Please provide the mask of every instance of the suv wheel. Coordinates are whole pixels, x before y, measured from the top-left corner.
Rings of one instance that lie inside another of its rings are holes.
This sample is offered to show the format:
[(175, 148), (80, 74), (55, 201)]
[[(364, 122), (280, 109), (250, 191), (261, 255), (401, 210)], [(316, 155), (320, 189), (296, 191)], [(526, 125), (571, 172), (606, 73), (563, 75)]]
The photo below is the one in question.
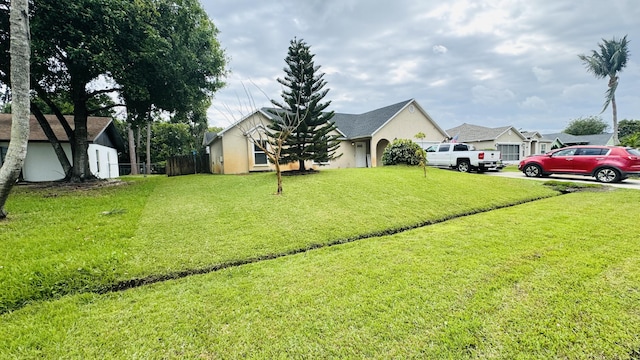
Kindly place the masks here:
[(535, 164), (527, 164), (524, 168), (523, 170), (524, 174), (528, 177), (538, 177), (542, 176), (542, 170), (540, 166)]
[(620, 173), (616, 170), (612, 168), (606, 167), (604, 168), (598, 169), (595, 174), (595, 178), (600, 182), (605, 183), (610, 183), (619, 182), (621, 179)]

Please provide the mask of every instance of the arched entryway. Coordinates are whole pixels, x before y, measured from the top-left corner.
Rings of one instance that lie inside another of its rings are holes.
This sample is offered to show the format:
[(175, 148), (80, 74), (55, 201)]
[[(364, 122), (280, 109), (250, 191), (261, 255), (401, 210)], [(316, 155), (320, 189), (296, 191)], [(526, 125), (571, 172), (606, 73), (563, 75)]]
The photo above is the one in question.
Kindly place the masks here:
[(389, 141), (385, 139), (380, 139), (382, 140), (379, 140), (376, 146), (376, 162), (375, 166), (383, 166), (382, 157), (384, 150), (386, 147), (390, 142)]

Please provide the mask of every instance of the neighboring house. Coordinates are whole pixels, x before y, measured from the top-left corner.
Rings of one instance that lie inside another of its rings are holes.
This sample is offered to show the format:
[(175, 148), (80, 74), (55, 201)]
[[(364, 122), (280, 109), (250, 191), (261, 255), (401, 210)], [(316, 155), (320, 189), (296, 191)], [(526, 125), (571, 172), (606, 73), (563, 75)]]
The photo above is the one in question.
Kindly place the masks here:
[[(88, 130), (88, 156), (91, 173), (100, 179), (119, 177), (118, 151), (124, 151), (124, 142), (118, 133), (111, 118), (101, 117), (89, 117), (87, 122)], [(31, 115), (30, 122), (30, 132), (26, 158), (22, 170), (22, 180), (35, 182), (42, 181), (53, 181), (63, 179), (64, 175), (62, 167), (51, 145), (35, 117)], [(11, 114), (0, 114), (0, 164), (3, 163), (10, 139), (11, 123)], [(60, 123), (54, 115), (46, 115), (46, 118), (68, 157), (69, 161), (73, 164), (71, 146), (67, 136)], [(73, 129), (73, 118), (69, 116), (67, 120)]]
[[(340, 157), (325, 164), (308, 163), (310, 167), (317, 168), (321, 166), (328, 168), (375, 167), (383, 165), (381, 159), (385, 147), (395, 139), (409, 139), (426, 144), (437, 143), (448, 136), (433, 120), (416, 101), (413, 99), (361, 114), (351, 114), (335, 113), (331, 121), (335, 122), (341, 142), (336, 154), (342, 154)], [(273, 171), (273, 165), (268, 162), (266, 155), (255, 146), (245, 134), (261, 131), (273, 120), (273, 116), (266, 108), (256, 111), (218, 133), (206, 133), (202, 142), (209, 150), (212, 172), (220, 174), (238, 174), (256, 171)], [(418, 140), (414, 137), (419, 131), (426, 135), (425, 139)], [(297, 162), (283, 169), (297, 169)]]
[(550, 150), (551, 142), (544, 139), (542, 135), (537, 132), (521, 132), (512, 126), (507, 126), (495, 128), (491, 128), (465, 123), (457, 127), (446, 130), (457, 142), (462, 142), (474, 145), (475, 149), (494, 149), (500, 151), (503, 162), (515, 162), (527, 156), (535, 154), (543, 153)]
[(543, 154), (550, 151), (552, 148), (552, 141), (536, 131), (531, 132), (525, 131), (520, 133), (525, 137), (524, 147), (524, 151), (525, 157), (530, 155)]
[(560, 148), (573, 145), (614, 145), (613, 138), (613, 134), (609, 133), (593, 135), (582, 135), (578, 136), (565, 133), (555, 133), (551, 134), (544, 134), (543, 137), (552, 143), (552, 149)]

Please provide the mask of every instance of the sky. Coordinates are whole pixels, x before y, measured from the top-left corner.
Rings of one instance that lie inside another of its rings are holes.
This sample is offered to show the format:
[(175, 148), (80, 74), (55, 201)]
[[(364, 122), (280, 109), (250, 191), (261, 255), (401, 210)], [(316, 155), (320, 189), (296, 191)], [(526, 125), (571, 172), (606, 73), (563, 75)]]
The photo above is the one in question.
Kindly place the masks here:
[(567, 0), (280, 0), (200, 0), (219, 31), (218, 39), (229, 60), (227, 86), (216, 93), (208, 113), (210, 126), (226, 127), (257, 107), (270, 106), (269, 99), (281, 100), (282, 89), (276, 79), (284, 77), (285, 58), (292, 38), (303, 39), (309, 46), (330, 90), (324, 99), (331, 102), (330, 109), (340, 113), (358, 114), (414, 98), (440, 127), (448, 129), (465, 123), (489, 127), (513, 126), (521, 131), (560, 132), (575, 118), (599, 115), (610, 124), (612, 120), (611, 107), (601, 113), (609, 79), (598, 79), (587, 72), (578, 55), (591, 53), (603, 39), (618, 39), (626, 35), (629, 41), (630, 58), (620, 77), (617, 93), (618, 119), (640, 119), (640, 3), (636, 0), (581, 1)]

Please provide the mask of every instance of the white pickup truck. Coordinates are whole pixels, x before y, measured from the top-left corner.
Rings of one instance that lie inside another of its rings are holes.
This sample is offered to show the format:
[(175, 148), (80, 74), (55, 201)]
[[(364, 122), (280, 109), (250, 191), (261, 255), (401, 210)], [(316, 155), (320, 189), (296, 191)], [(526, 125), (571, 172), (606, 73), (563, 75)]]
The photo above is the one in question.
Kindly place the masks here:
[(454, 168), (461, 172), (468, 172), (474, 170), (478, 172), (483, 172), (487, 170), (498, 170), (503, 168), (500, 151), (490, 150), (475, 150), (473, 146), (465, 143), (441, 143), (430, 146), (426, 149), (427, 157), (427, 164), (430, 166)]

